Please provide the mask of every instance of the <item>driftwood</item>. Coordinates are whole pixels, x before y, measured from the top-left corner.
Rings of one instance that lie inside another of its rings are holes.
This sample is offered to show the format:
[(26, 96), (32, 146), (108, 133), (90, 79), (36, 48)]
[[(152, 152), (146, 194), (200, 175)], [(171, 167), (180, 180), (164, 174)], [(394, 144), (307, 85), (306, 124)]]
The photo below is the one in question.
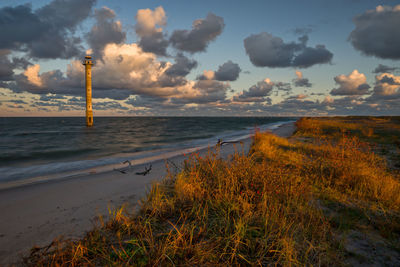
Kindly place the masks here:
[(225, 144), (234, 143), (241, 143), (241, 141), (223, 141), (220, 139), (218, 139), (216, 146), (221, 146)]
[(148, 169), (145, 165), (145, 171), (141, 172), (136, 172), (136, 175), (141, 175), (145, 176), (145, 175), (149, 174), (150, 170), (151, 172), (152, 167), (151, 163)]
[(124, 161), (122, 164), (128, 163), (129, 165), (126, 167), (119, 169), (114, 168), (113, 170), (116, 171), (118, 171), (124, 174), (126, 174), (129, 170), (129, 172), (132, 171), (132, 165), (130, 161), (128, 160)]

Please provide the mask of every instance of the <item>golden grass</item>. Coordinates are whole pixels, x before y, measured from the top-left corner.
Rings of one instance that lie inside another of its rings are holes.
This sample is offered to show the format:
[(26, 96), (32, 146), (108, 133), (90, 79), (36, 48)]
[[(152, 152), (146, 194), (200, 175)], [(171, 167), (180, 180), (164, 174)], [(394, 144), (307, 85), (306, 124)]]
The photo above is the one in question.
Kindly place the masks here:
[[(204, 265), (215, 266), (238, 265), (281, 265), (285, 266), (310, 265), (343, 265), (345, 254), (334, 234), (336, 226), (324, 212), (326, 202), (351, 203), (355, 207), (371, 214), (378, 214), (375, 223), (390, 232), (391, 237), (399, 238), (400, 189), (399, 176), (388, 170), (384, 160), (371, 151), (369, 144), (362, 141), (350, 131), (363, 134), (357, 123), (330, 119), (302, 119), (297, 122), (297, 139), (313, 137), (306, 142), (285, 139), (266, 133), (256, 133), (249, 156), (237, 153), (229, 160), (221, 160), (216, 152), (203, 157), (193, 154), (188, 157), (181, 172), (168, 177), (161, 183), (153, 185), (137, 214), (128, 216), (122, 209), (115, 212), (112, 220), (104, 223), (89, 233), (82, 240), (56, 243), (47, 250), (35, 250), (25, 262), (29, 265), (117, 265), (128, 264), (140, 266), (165, 265)], [(389, 222), (380, 216), (382, 212), (393, 220)], [(364, 136), (373, 136), (375, 132), (366, 131)]]

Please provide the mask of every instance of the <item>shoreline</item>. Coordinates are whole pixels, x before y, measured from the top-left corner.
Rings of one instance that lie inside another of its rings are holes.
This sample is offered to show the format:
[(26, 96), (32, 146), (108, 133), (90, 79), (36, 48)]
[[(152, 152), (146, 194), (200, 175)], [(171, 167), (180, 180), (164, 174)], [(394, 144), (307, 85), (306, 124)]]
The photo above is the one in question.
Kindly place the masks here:
[[(0, 181), (0, 192), (6, 190), (22, 186), (28, 186), (33, 184), (53, 182), (68, 179), (73, 179), (97, 173), (102, 173), (126, 167), (128, 165), (121, 163), (127, 160), (133, 165), (149, 164), (156, 161), (172, 158), (186, 153), (190, 153), (208, 148), (214, 146), (214, 145), (219, 137), (217, 134), (212, 141), (215, 139), (215, 143), (210, 144), (211, 138), (205, 139), (206, 142), (191, 145), (185, 144), (187, 145), (145, 151), (129, 154), (116, 154), (116, 156), (86, 160), (80, 160), (60, 162), (54, 163), (54, 165), (61, 165), (68, 166), (80, 164), (81, 165), (87, 165), (84, 167), (74, 168), (70, 167), (69, 171), (62, 167), (65, 170), (53, 170), (46, 174), (38, 174), (23, 178), (18, 177), (5, 179), (5, 181)], [(53, 163), (49, 163), (45, 163), (41, 165), (34, 165), (30, 167), (15, 168), (20, 174), (25, 173), (30, 173), (33, 166), (33, 173), (38, 171), (34, 169), (43, 169), (52, 168)], [(266, 124), (261, 126), (262, 131), (274, 130), (287, 123), (291, 123), (295, 121), (282, 122), (275, 122)], [(232, 136), (222, 139), (225, 141), (241, 141), (245, 139), (250, 138), (252, 134), (243, 133), (247, 131), (242, 131), (241, 135)], [(92, 162), (99, 162), (95, 164)]]
[[(0, 222), (0, 264), (19, 264), (22, 256), (26, 256), (34, 245), (41, 246), (47, 245), (54, 239), (61, 235), (65, 238), (79, 238), (87, 231), (91, 229), (96, 221), (96, 216), (101, 215), (107, 220), (108, 209), (112, 210), (127, 202), (127, 208), (135, 208), (138, 202), (146, 193), (153, 182), (161, 180), (166, 175), (165, 160), (170, 161), (179, 166), (185, 158), (181, 153), (166, 159), (159, 159), (152, 162), (152, 171), (146, 176), (135, 175), (135, 172), (143, 171), (148, 163), (134, 165), (134, 170), (125, 174), (115, 171), (110, 171), (88, 174), (77, 177), (56, 180), (32, 184), (0, 190), (0, 208), (3, 212)], [(228, 144), (222, 147), (220, 156), (225, 158), (237, 150), (247, 153), (251, 144), (251, 138), (241, 140), (244, 145)], [(271, 130), (274, 134), (284, 137), (290, 136), (293, 132), (295, 127), (293, 122), (283, 124), (278, 128)], [(208, 147), (197, 151), (201, 153), (207, 153)]]

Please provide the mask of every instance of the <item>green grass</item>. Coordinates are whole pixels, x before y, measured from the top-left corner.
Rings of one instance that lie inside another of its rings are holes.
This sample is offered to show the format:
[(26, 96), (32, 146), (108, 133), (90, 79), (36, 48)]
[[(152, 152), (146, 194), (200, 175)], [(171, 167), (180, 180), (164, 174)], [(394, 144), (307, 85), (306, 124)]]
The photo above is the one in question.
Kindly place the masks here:
[(281, 265), (285, 266), (300, 265), (345, 265), (347, 258), (358, 254), (346, 251), (338, 237), (350, 230), (365, 231), (376, 231), (390, 242), (392, 248), (399, 248), (400, 222), (400, 184), (398, 174), (387, 167), (386, 160), (374, 152), (373, 147), (379, 139), (389, 143), (396, 139), (379, 134), (386, 129), (400, 129), (398, 118), (306, 118), (298, 121), (296, 134), (290, 139), (281, 138), (267, 133), (256, 133), (249, 156), (237, 153), (229, 160), (221, 160), (217, 153), (210, 152), (205, 158), (193, 153), (186, 159), (182, 172), (171, 174), (160, 183), (154, 184), (144, 200), (138, 213), (129, 216), (123, 208), (114, 212), (111, 220), (102, 223), (80, 240), (57, 242), (47, 249), (35, 249), (25, 262), (29, 265), (115, 265), (129, 264), (139, 266), (166, 265), (204, 265), (215, 266), (238, 265)]

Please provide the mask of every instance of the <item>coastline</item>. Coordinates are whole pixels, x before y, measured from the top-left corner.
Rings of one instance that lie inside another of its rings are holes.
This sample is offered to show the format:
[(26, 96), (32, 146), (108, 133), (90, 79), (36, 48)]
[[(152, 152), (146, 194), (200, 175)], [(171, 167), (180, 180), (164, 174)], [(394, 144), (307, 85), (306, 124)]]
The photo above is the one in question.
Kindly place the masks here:
[[(18, 263), (22, 256), (26, 255), (34, 245), (41, 246), (49, 244), (53, 239), (62, 235), (65, 238), (79, 238), (87, 231), (91, 229), (98, 215), (102, 215), (106, 220), (108, 211), (127, 203), (128, 208), (135, 208), (137, 202), (144, 196), (153, 182), (158, 181), (166, 175), (165, 160), (159, 159), (152, 162), (152, 170), (148, 175), (144, 176), (135, 175), (135, 172), (144, 170), (148, 163), (143, 163), (132, 166), (134, 171), (125, 174), (115, 171), (98, 172), (71, 178), (33, 184), (0, 190), (0, 208), (3, 212), (0, 222), (0, 264)], [(241, 140), (244, 145), (232, 144), (224, 145), (221, 150), (221, 157), (226, 158), (236, 150), (247, 153), (251, 144), (251, 138)], [(293, 122), (283, 124), (272, 132), (282, 137), (289, 137), (295, 129)], [(185, 158), (182, 154), (167, 158), (176, 165), (180, 165)], [(201, 154), (207, 153), (208, 149), (207, 148), (197, 151)]]
[[(98, 156), (94, 155), (84, 158), (77, 156), (64, 161), (55, 160), (45, 161), (38, 164), (21, 161), (22, 165), (0, 167), (0, 173), (2, 173), (0, 180), (0, 191), (22, 186), (28, 186), (37, 183), (44, 183), (53, 182), (57, 180), (73, 179), (95, 173), (101, 173), (117, 169), (126, 168), (127, 164), (121, 163), (128, 161), (133, 165), (138, 165), (174, 157), (182, 154), (186, 154), (213, 146), (219, 138), (225, 141), (239, 141), (250, 137), (253, 130), (251, 126), (244, 130), (219, 132), (213, 136), (202, 139), (191, 139), (190, 141), (173, 143), (154, 149), (131, 152), (126, 151), (110, 153), (106, 156)], [(263, 131), (275, 129), (284, 123), (295, 122), (293, 121), (278, 121), (260, 125), (259, 129)]]

